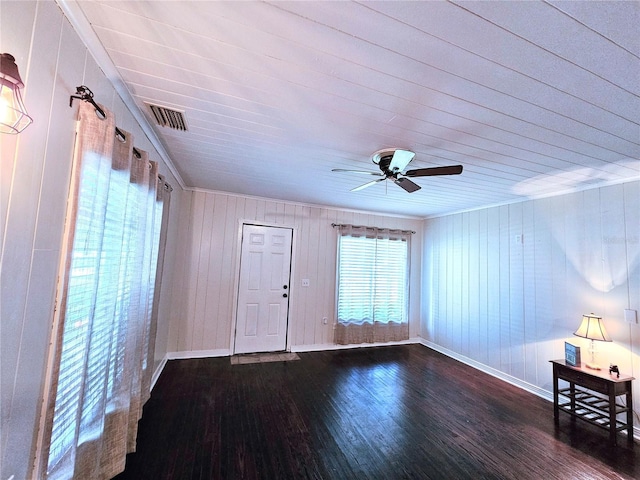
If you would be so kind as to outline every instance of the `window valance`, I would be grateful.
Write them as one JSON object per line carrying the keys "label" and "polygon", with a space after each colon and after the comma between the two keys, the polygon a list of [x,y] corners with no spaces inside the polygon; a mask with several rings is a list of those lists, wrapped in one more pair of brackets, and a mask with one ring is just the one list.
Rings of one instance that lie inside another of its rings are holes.
{"label": "window valance", "polygon": [[333,227],[338,229],[341,236],[361,237],[394,240],[406,241],[410,235],[415,234],[415,231],[407,230],[382,228],[367,226],[344,224],[332,224]]}

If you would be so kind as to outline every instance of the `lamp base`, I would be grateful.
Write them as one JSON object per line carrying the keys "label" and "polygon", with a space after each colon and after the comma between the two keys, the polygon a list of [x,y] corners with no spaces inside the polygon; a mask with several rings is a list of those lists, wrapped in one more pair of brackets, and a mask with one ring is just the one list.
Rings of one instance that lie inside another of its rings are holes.
{"label": "lamp base", "polygon": [[588,362],[585,366],[590,369],[597,370],[602,370],[602,367],[596,363]]}

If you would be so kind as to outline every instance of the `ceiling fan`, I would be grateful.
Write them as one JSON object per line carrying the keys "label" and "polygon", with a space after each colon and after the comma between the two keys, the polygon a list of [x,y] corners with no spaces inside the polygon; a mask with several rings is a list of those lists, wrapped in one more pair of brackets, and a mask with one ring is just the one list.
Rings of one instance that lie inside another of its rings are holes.
{"label": "ceiling fan", "polygon": [[373,172],[356,170],[340,169],[332,169],[333,172],[345,172],[372,175],[382,177],[354,188],[350,191],[358,191],[382,181],[387,180],[391,180],[409,193],[419,190],[421,187],[406,177],[417,177],[447,175],[456,175],[461,173],[463,169],[463,165],[459,165],[423,168],[403,171],[415,156],[415,152],[396,148],[379,150],[372,155],[372,161],[379,166],[381,172]]}

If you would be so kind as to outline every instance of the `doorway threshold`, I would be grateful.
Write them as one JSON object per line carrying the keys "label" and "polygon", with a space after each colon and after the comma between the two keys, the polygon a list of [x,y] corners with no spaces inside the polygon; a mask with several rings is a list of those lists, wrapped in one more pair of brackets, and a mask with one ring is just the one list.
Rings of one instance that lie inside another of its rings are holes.
{"label": "doorway threshold", "polygon": [[300,358],[297,353],[291,352],[281,352],[277,353],[271,352],[266,353],[244,354],[230,356],[230,360],[232,365],[248,364],[263,363],[285,361],[292,361],[299,360]]}

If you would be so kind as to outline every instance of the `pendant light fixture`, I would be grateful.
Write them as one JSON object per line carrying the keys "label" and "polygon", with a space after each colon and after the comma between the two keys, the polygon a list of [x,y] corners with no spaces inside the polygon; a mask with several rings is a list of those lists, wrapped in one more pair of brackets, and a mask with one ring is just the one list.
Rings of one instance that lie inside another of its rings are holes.
{"label": "pendant light fixture", "polygon": [[24,85],[19,74],[17,65],[13,56],[7,53],[2,53],[0,56],[0,133],[16,134],[21,132],[33,121],[32,117],[28,115],[26,108],[22,100],[21,89]]}

